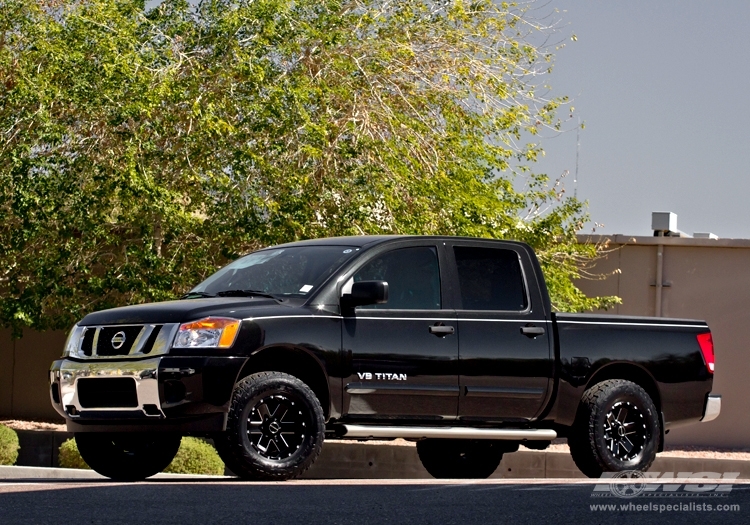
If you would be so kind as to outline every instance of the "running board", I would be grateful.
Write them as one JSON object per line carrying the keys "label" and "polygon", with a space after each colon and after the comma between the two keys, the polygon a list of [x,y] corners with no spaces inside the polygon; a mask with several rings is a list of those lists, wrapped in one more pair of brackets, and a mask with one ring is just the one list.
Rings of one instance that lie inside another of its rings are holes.
{"label": "running board", "polygon": [[354,425],[344,425],[346,432],[343,437],[350,438],[400,438],[417,439],[430,438],[453,439],[475,439],[508,440],[518,441],[527,440],[551,441],[557,437],[556,431],[549,429],[499,429],[456,427],[421,427]]}

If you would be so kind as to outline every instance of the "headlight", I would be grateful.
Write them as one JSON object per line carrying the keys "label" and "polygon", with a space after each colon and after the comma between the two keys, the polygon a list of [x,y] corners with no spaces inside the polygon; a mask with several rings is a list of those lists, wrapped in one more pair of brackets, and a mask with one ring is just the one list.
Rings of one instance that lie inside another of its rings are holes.
{"label": "headlight", "polygon": [[178,348],[228,348],[232,346],[238,333],[241,321],[236,319],[215,317],[208,317],[200,320],[182,324],[179,328],[173,347]]}
{"label": "headlight", "polygon": [[76,324],[69,333],[64,347],[63,356],[61,357],[73,356],[77,356],[80,345],[80,339],[84,329],[83,327],[80,327]]}

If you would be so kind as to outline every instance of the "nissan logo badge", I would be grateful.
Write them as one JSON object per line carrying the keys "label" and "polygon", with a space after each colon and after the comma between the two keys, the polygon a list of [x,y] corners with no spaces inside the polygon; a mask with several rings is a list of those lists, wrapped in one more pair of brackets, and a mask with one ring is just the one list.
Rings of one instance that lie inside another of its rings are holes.
{"label": "nissan logo badge", "polygon": [[117,350],[118,350],[122,347],[126,340],[126,336],[124,332],[120,331],[113,336],[111,340],[112,347]]}

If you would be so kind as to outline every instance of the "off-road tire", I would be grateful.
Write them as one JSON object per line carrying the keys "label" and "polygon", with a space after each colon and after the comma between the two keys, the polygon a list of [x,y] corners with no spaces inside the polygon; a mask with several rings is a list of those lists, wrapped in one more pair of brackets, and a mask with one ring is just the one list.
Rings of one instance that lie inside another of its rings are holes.
{"label": "off-road tire", "polygon": [[600,382],[586,390],[583,394],[575,422],[568,438],[571,455],[578,468],[589,478],[600,478],[603,472],[644,471],[648,469],[655,459],[661,437],[660,420],[657,410],[651,398],[644,389],[632,382],[625,380],[613,379]]}
{"label": "off-road tire", "polygon": [[102,475],[117,481],[140,481],[163,471],[173,460],[180,446],[181,436],[177,434],[167,433],[97,433],[88,432],[75,434],[75,441],[82,458],[92,469]]}
{"label": "off-road tire", "polygon": [[424,468],[436,479],[485,479],[491,476],[496,470],[502,458],[504,452],[508,451],[507,446],[492,440],[425,439],[417,442],[417,451]]}
{"label": "off-road tire", "polygon": [[298,378],[279,372],[260,372],[240,380],[235,387],[229,412],[226,431],[214,436],[216,448],[226,465],[235,475],[247,480],[284,480],[297,477],[310,467],[318,456],[322,447],[325,431],[324,413],[319,401],[313,391]]}

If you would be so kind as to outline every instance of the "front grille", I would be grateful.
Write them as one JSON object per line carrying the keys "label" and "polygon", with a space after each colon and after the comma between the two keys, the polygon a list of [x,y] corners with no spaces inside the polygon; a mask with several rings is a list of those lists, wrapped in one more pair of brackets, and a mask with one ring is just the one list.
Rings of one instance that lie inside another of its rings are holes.
{"label": "front grille", "polygon": [[146,325],[123,325],[93,326],[83,327],[78,348],[72,356],[80,358],[114,358],[131,357],[136,358],[148,355],[167,353],[169,343],[168,339],[174,335],[174,331],[178,325],[174,324],[162,325],[144,324]]}
{"label": "front grille", "polygon": [[155,326],[143,347],[142,353],[147,354],[151,352],[162,327],[159,325]]}
{"label": "front grille", "polygon": [[93,342],[96,331],[96,328],[87,328],[85,330],[81,345],[81,349],[82,353],[86,356],[91,356],[93,352]]}
{"label": "front grille", "polygon": [[134,378],[123,377],[118,378],[83,378],[78,380],[77,385],[77,390],[79,403],[82,408],[119,408],[138,407],[138,400],[136,390],[136,384]]}
{"label": "front grille", "polygon": [[[144,328],[143,326],[109,326],[100,328],[97,344],[96,353],[100,356],[121,356],[128,355],[138,336]],[[115,335],[122,342],[118,343],[114,343]]]}

